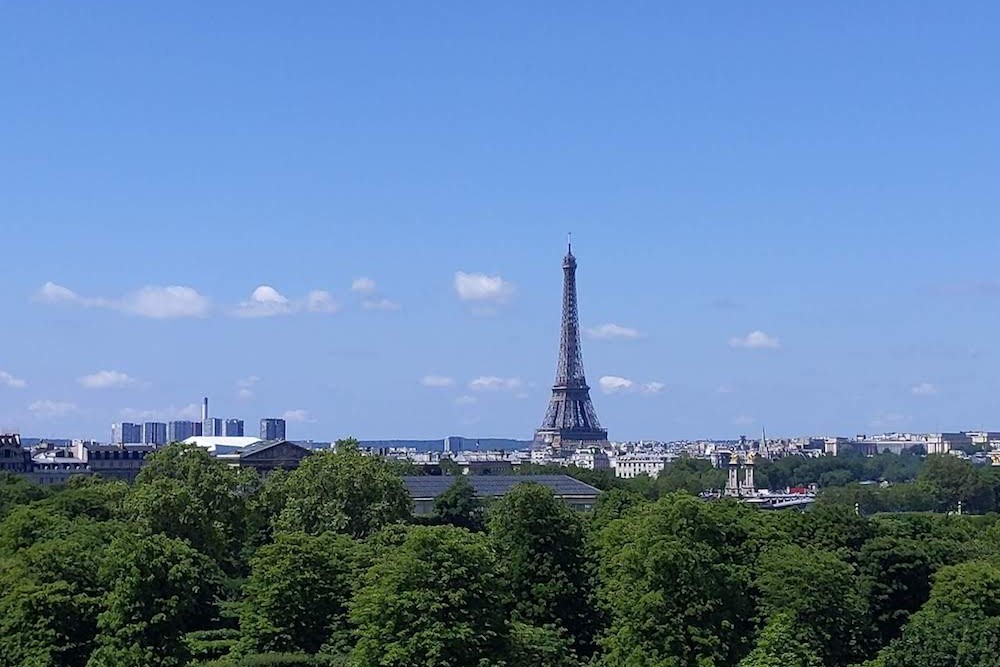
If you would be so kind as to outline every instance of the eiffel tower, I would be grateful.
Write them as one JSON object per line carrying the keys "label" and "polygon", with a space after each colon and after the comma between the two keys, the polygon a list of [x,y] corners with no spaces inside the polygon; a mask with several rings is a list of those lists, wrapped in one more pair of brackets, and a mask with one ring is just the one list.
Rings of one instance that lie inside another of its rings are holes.
{"label": "eiffel tower", "polygon": [[607,430],[601,426],[589,394],[589,388],[585,378],[581,348],[577,300],[576,277],[577,263],[570,244],[563,260],[564,277],[560,347],[557,370],[551,398],[544,418],[534,437],[534,446],[539,449],[547,448],[556,453],[568,454],[582,447],[607,445]]}

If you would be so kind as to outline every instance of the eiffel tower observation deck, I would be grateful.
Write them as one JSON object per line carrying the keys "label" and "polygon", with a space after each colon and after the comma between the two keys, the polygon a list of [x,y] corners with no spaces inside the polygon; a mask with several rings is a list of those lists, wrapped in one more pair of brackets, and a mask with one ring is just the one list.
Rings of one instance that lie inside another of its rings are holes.
{"label": "eiffel tower observation deck", "polygon": [[547,448],[556,453],[568,454],[581,447],[602,446],[607,445],[607,430],[601,426],[591,399],[585,376],[582,357],[577,299],[576,278],[577,263],[570,244],[563,260],[564,275],[560,348],[556,376],[549,405],[542,423],[535,433],[534,444],[535,448]]}

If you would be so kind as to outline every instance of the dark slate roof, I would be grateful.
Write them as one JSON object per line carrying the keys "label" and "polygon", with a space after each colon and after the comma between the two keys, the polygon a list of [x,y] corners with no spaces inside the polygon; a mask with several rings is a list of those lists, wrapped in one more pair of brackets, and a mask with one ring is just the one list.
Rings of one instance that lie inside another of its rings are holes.
{"label": "dark slate roof", "polygon": [[293,442],[286,440],[279,439],[277,440],[264,440],[254,443],[243,448],[239,451],[239,455],[242,457],[254,454],[271,448],[281,444],[285,443],[302,450],[308,454],[309,450]]}
{"label": "dark slate roof", "polygon": [[[519,483],[535,483],[549,488],[558,497],[596,497],[601,491],[567,475],[469,475],[464,477],[471,483],[478,497],[492,497],[503,496]],[[433,476],[404,476],[403,481],[407,490],[414,499],[435,498],[445,492],[454,482],[454,476]]]}

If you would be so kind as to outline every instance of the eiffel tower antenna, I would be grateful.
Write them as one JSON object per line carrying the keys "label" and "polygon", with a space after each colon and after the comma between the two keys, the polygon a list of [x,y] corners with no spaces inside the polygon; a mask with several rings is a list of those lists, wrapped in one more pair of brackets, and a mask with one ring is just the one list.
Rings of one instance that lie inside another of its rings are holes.
{"label": "eiffel tower antenna", "polygon": [[535,433],[534,443],[538,447],[547,447],[564,454],[571,453],[580,447],[607,445],[607,431],[601,425],[590,397],[583,366],[580,337],[576,277],[577,262],[572,252],[570,235],[567,251],[562,264],[564,274],[560,342],[556,375],[549,404],[541,425]]}

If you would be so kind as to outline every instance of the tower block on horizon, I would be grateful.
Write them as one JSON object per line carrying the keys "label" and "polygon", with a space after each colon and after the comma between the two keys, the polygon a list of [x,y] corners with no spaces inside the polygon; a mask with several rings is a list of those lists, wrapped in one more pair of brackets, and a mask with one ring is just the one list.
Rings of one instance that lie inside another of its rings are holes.
{"label": "tower block on horizon", "polygon": [[551,398],[541,426],[536,431],[533,444],[537,448],[547,447],[562,454],[572,453],[576,448],[607,445],[607,430],[601,426],[591,399],[585,376],[582,357],[577,299],[576,278],[577,263],[570,245],[563,261],[564,276],[560,346],[557,370]]}

